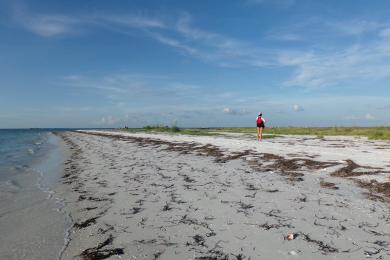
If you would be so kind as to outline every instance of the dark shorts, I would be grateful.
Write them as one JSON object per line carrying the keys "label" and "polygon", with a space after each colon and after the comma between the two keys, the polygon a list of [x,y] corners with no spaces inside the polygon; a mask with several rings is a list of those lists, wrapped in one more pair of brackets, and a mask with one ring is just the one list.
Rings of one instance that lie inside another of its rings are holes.
{"label": "dark shorts", "polygon": [[257,123],[257,127],[260,128],[264,128],[264,126],[265,128],[264,123],[259,123],[261,124]]}

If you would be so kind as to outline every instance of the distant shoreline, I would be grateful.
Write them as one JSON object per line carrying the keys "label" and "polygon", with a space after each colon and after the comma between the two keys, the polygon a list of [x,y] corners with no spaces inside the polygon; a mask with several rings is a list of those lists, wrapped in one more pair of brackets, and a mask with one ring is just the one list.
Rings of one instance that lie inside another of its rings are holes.
{"label": "distant shoreline", "polygon": [[[264,130],[264,134],[269,135],[310,135],[322,137],[325,136],[355,136],[366,137],[373,140],[390,140],[390,127],[379,126],[377,127],[266,127]],[[148,126],[141,128],[122,128],[119,130],[131,132],[164,132],[179,133],[194,135],[208,135],[222,133],[233,133],[250,134],[255,133],[255,127],[230,127],[200,128],[183,128],[155,125],[157,126]]]}

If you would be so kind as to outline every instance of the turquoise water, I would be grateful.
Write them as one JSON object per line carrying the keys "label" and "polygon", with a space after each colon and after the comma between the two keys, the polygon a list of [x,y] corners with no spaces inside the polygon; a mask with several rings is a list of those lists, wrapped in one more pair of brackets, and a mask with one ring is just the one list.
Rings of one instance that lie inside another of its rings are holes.
{"label": "turquoise water", "polygon": [[10,174],[17,174],[23,171],[23,168],[25,168],[32,164],[39,156],[43,156],[44,152],[42,149],[46,143],[48,138],[48,131],[32,130],[0,130],[0,180],[4,180],[4,178],[8,178]]}
{"label": "turquoise water", "polygon": [[58,259],[66,242],[69,228],[69,219],[66,213],[62,202],[55,192],[55,188],[60,184],[60,179],[64,157],[64,153],[61,139],[53,134],[48,130],[0,130],[0,233],[5,235],[0,236],[0,259]]}

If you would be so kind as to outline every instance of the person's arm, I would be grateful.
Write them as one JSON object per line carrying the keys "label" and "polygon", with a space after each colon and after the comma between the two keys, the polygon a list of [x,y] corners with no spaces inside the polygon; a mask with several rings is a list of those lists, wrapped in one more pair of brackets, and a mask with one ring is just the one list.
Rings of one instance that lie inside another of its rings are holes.
{"label": "person's arm", "polygon": [[265,124],[266,121],[263,117],[262,119]]}

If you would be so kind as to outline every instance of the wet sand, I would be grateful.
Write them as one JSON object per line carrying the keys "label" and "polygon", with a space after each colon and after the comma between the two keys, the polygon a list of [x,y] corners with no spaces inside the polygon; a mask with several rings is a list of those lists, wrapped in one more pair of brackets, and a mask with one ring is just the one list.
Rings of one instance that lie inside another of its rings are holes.
{"label": "wet sand", "polygon": [[[84,132],[68,132],[61,135],[72,154],[67,161],[62,185],[57,192],[63,196],[74,223],[70,237],[70,242],[62,255],[62,259],[102,259],[106,258],[139,259],[374,259],[390,259],[390,212],[389,195],[390,142],[374,142],[357,138],[339,138],[285,137],[266,140],[260,144],[246,136],[204,137],[158,134],[125,134],[116,132],[88,131]],[[293,233],[294,240],[285,239],[288,233]]]}
{"label": "wet sand", "polygon": [[11,172],[13,175],[8,177],[9,181],[1,183],[0,188],[0,259],[4,259],[11,260],[16,259],[59,259],[67,240],[67,230],[71,224],[64,211],[62,202],[53,191],[56,187],[63,172],[62,166],[63,152],[60,138],[50,135],[49,140],[45,147],[44,157],[39,157],[31,165],[21,166],[17,171]]}

